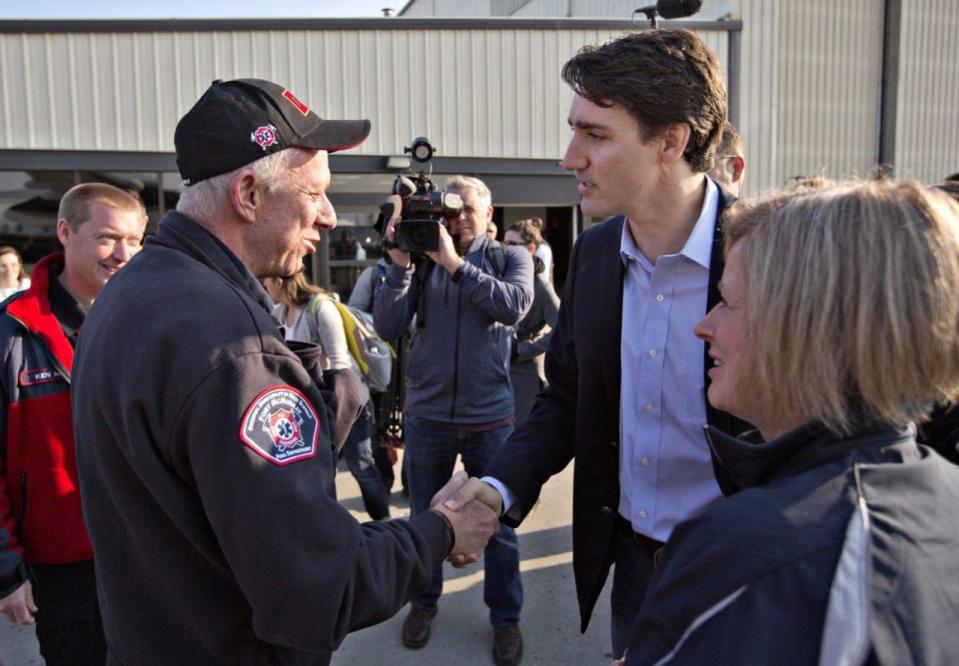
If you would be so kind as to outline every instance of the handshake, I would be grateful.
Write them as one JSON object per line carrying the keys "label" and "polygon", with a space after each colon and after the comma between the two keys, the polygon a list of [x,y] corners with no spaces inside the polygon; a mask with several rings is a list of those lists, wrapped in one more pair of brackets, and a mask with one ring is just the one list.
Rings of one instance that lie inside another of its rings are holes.
{"label": "handshake", "polygon": [[453,546],[447,560],[455,567],[460,568],[478,561],[488,541],[499,529],[499,517],[502,511],[502,499],[498,491],[478,478],[469,478],[465,471],[458,471],[433,497],[430,504],[431,510],[441,513],[449,520],[455,534]]}

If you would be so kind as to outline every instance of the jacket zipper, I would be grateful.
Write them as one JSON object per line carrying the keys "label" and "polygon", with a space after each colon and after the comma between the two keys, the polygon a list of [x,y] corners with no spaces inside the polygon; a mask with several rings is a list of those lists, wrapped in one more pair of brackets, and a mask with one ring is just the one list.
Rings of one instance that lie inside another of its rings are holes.
{"label": "jacket zipper", "polygon": [[452,399],[450,413],[450,423],[454,422],[455,416],[455,409],[458,391],[459,348],[461,315],[461,292],[457,290],[457,303],[456,332],[454,346],[454,377]]}
{"label": "jacket zipper", "polygon": [[22,530],[27,504],[27,474],[25,470],[20,472],[19,482],[21,499],[21,503],[20,508],[17,514],[13,530],[15,536],[18,538]]}

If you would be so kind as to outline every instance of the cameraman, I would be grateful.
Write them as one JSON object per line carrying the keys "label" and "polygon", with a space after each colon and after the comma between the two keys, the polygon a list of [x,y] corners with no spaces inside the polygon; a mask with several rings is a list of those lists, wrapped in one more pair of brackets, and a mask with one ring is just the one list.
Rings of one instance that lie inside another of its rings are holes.
{"label": "cameraman", "polygon": [[[430,500],[451,475],[459,453],[468,472],[479,477],[513,428],[513,396],[509,375],[512,328],[527,312],[533,299],[533,262],[525,248],[503,246],[487,237],[486,230],[493,213],[490,191],[480,179],[456,175],[447,182],[447,190],[463,198],[462,214],[449,220],[449,232],[441,225],[438,251],[425,253],[430,261],[414,264],[409,254],[394,248],[388,250],[393,263],[386,270],[385,282],[374,301],[374,326],[383,339],[397,339],[417,314],[407,378],[406,413],[406,454],[408,458],[411,508],[414,515],[428,510]],[[494,663],[517,664],[523,652],[518,624],[523,595],[519,569],[519,553],[514,531],[504,525],[486,546],[484,596],[494,628]],[[436,567],[430,589],[414,600],[403,629],[403,644],[410,648],[425,646],[442,588],[442,566]],[[395,212],[386,229],[386,238],[392,242],[399,214]]]}

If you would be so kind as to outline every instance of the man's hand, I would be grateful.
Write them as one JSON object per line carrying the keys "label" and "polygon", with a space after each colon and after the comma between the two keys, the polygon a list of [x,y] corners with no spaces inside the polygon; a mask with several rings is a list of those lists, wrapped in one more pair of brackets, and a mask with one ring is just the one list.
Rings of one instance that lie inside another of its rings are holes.
{"label": "man's hand", "polygon": [[13,623],[26,625],[35,623],[34,614],[38,610],[33,599],[31,582],[25,581],[21,586],[5,597],[0,600],[0,613],[3,613]]}
{"label": "man's hand", "polygon": [[444,507],[453,511],[459,511],[470,502],[477,500],[489,506],[498,516],[502,514],[503,506],[503,500],[498,491],[490,485],[477,478],[466,478],[466,473],[461,471],[454,475],[446,485],[433,499],[433,503],[441,503]]}
{"label": "man's hand", "polygon": [[457,252],[451,236],[444,225],[440,225],[439,240],[439,246],[437,252],[427,252],[426,255],[435,263],[441,266],[451,274],[455,272],[464,262]]}
{"label": "man's hand", "polygon": [[[443,513],[449,517],[454,513],[459,513],[475,504],[484,504],[492,510],[497,518],[502,512],[502,499],[497,491],[489,485],[476,478],[469,478],[466,472],[461,470],[452,476],[445,486],[438,491],[431,501],[431,508],[439,510],[446,509]],[[447,559],[455,568],[461,568],[478,561],[489,537],[483,542],[483,546],[474,551],[461,552],[458,533],[456,546]],[[500,528],[497,524],[490,536]]]}
{"label": "man's hand", "polygon": [[[395,242],[395,227],[401,219],[402,205],[402,198],[398,195],[390,195],[387,199],[385,203],[392,205],[393,213],[387,225],[384,235],[389,242]],[[411,258],[409,253],[401,251],[395,248],[389,248],[387,252],[394,264],[407,269],[411,264]]]}
{"label": "man's hand", "polygon": [[481,502],[475,501],[469,503],[459,511],[451,511],[442,505],[435,506],[433,510],[441,512],[449,519],[455,534],[455,540],[453,549],[449,554],[448,559],[454,566],[461,567],[467,564],[478,561],[489,540],[500,529],[497,513]]}

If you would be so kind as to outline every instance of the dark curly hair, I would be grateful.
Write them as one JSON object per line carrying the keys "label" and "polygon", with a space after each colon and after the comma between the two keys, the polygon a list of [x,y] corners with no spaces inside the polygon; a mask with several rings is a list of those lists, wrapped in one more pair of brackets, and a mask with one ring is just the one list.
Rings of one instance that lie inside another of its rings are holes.
{"label": "dark curly hair", "polygon": [[595,104],[607,108],[617,104],[625,108],[638,121],[644,141],[657,136],[666,124],[685,123],[692,129],[684,157],[695,172],[705,172],[712,168],[715,153],[727,116],[727,96],[718,59],[692,32],[680,29],[662,29],[633,33],[600,46],[585,46],[563,66],[562,78],[577,94]]}

